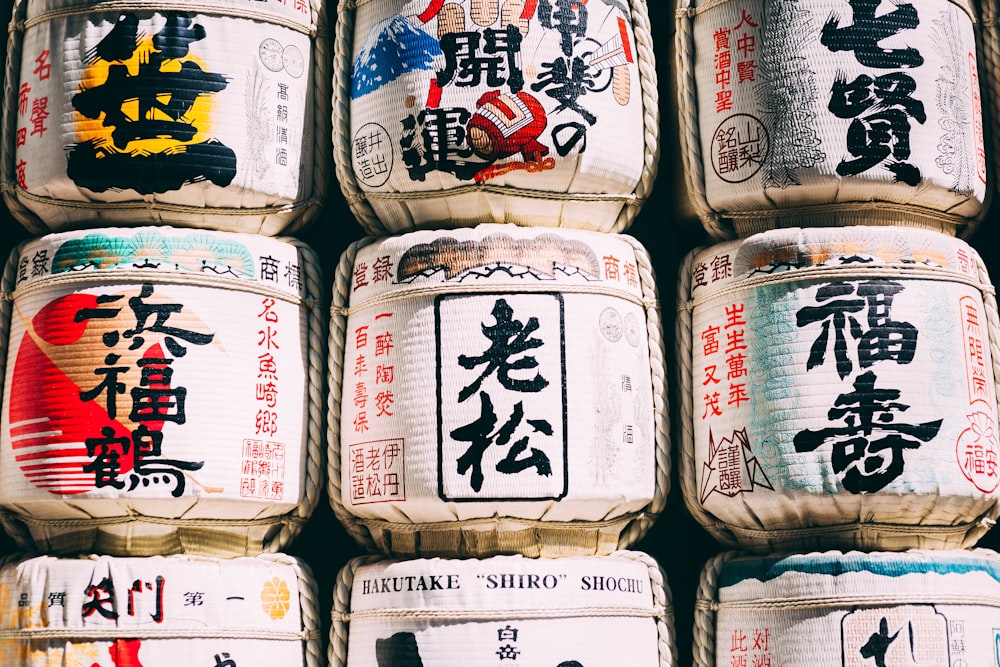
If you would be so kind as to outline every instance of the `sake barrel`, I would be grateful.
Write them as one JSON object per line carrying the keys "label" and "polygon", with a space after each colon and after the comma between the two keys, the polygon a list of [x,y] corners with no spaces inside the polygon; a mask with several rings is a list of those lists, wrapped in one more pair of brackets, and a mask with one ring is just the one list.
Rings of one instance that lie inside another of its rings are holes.
{"label": "sake barrel", "polygon": [[329,667],[388,667],[392,665],[433,665],[443,667],[491,666],[509,661],[550,667],[616,667],[623,664],[638,667],[668,667],[676,664],[671,596],[661,569],[651,557],[641,552],[621,551],[605,556],[530,559],[519,556],[499,556],[486,559],[420,559],[400,561],[361,556],[349,562],[340,572],[334,590],[333,620],[329,650]]}
{"label": "sake barrel", "polygon": [[763,551],[847,548],[899,550],[909,547],[969,547],[993,524],[998,512],[998,447],[996,431],[997,315],[992,286],[980,256],[963,241],[927,230],[881,227],[773,230],[689,253],[681,268],[677,341],[681,380],[683,445],[681,478],[685,503],[702,525],[723,543]]}
{"label": "sake barrel", "polygon": [[967,550],[888,552],[824,552],[754,558],[725,553],[710,560],[703,570],[695,607],[693,663],[695,667],[729,667],[733,665],[773,665],[829,667],[880,665],[935,665],[957,667],[994,664],[1000,640],[1000,560],[992,550]]}
{"label": "sake barrel", "polygon": [[324,0],[223,0],[208,3],[191,0],[136,2],[125,0],[16,0],[9,38],[5,93],[2,174],[4,197],[13,215],[36,235],[85,227],[162,224],[274,235],[295,230],[316,216],[325,198],[330,160],[330,85],[332,80]]}
{"label": "sake barrel", "polygon": [[322,486],[321,449],[326,336],[316,258],[308,247],[297,241],[263,236],[167,227],[140,227],[62,232],[26,242],[14,249],[3,276],[3,316],[6,356],[0,442],[0,519],[19,544],[53,554],[96,552],[125,556],[162,554],[247,555],[280,549],[295,536],[314,508]]}
{"label": "sake barrel", "polygon": [[554,556],[606,554],[639,540],[663,508],[669,485],[669,449],[661,327],[658,319],[656,286],[646,250],[632,237],[570,230],[541,230],[508,225],[485,225],[448,231],[423,231],[353,243],[342,255],[334,284],[330,340],[328,492],[335,513],[360,544],[399,556],[483,557],[503,553]]}
{"label": "sake barrel", "polygon": [[719,3],[684,0],[677,14],[676,37],[682,153],[691,195],[708,233],[720,238],[742,237],[774,227],[876,225],[915,225],[952,233],[969,231],[983,215],[987,178],[974,10],[971,3],[916,0],[886,5],[848,0],[737,0]]}
{"label": "sake barrel", "polygon": [[342,192],[365,231],[373,235],[487,223],[513,223],[529,226],[569,227],[606,232],[624,231],[650,194],[659,156],[657,75],[645,0],[609,3],[541,2],[534,0],[473,0],[467,3],[435,0],[339,3],[334,62],[334,160]]}
{"label": "sake barrel", "polygon": [[307,565],[291,557],[277,554],[225,560],[176,555],[141,558],[90,557],[61,559],[49,556],[7,559],[0,572],[0,654],[4,667],[32,667],[36,665],[75,665],[90,667],[174,667],[181,665],[225,667],[322,666],[316,585]]}

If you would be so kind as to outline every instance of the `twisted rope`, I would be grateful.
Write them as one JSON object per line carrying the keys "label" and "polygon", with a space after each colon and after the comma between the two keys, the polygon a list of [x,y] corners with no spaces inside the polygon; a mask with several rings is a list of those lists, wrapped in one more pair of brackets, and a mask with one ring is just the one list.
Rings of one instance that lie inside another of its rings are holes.
{"label": "twisted rope", "polygon": [[[979,89],[986,98],[982,105],[984,133],[984,143],[992,146],[992,152],[987,155],[1000,156],[1000,83],[997,78],[1000,70],[1000,18],[997,0],[981,0],[977,3],[979,14],[979,29],[974,31],[978,53],[977,62],[980,85]],[[996,194],[994,190],[998,182],[995,174],[996,158],[987,165],[987,205],[991,204]],[[976,225],[972,224],[969,230],[970,235]],[[977,219],[976,224],[981,220]]]}
{"label": "twisted rope", "polygon": [[383,235],[389,233],[368,202],[357,181],[353,168],[350,129],[350,115],[352,72],[352,56],[355,18],[354,3],[341,1],[338,8],[333,64],[333,154],[336,176],[343,195],[356,219],[369,235]]}
{"label": "twisted rope", "polygon": [[737,555],[733,552],[725,552],[709,560],[704,567],[700,576],[698,589],[696,595],[695,612],[693,630],[693,646],[692,651],[693,667],[716,667],[715,644],[716,616],[713,606],[717,604],[718,586],[719,575],[725,564]]}
{"label": "twisted rope", "polygon": [[334,600],[332,614],[331,634],[328,649],[328,661],[329,667],[345,667],[347,663],[349,636],[349,619],[351,611],[350,602],[354,579],[357,572],[362,566],[385,560],[382,556],[369,555],[357,557],[349,561],[339,572],[335,584],[333,594]]}
{"label": "twisted rope", "polygon": [[303,649],[306,667],[324,667],[322,645],[322,639],[320,631],[321,625],[318,600],[318,585],[309,566],[303,561],[285,554],[263,555],[265,559],[290,565],[295,572],[298,579],[299,602],[303,631],[305,638]]}
{"label": "twisted rope", "polygon": [[697,79],[695,75],[694,58],[695,49],[693,29],[694,17],[693,0],[678,0],[675,17],[675,59],[677,107],[681,159],[686,180],[689,202],[708,233],[715,238],[726,238],[732,236],[731,232],[722,226],[718,216],[708,204],[700,142],[697,91]]}
{"label": "twisted rope", "polygon": [[302,215],[292,219],[282,230],[282,234],[292,234],[305,227],[315,220],[324,207],[329,191],[332,134],[331,123],[331,68],[329,23],[326,0],[311,0],[313,24],[313,52],[312,83],[307,92],[313,99],[312,119],[304,118],[304,125],[313,127],[313,167],[309,191],[311,195],[307,200],[316,204],[307,207]]}
{"label": "twisted rope", "polygon": [[367,237],[351,244],[342,254],[335,271],[332,294],[329,333],[329,346],[327,411],[328,415],[327,428],[328,453],[327,470],[327,488],[328,498],[335,515],[352,537],[363,547],[371,551],[376,551],[377,547],[369,532],[344,506],[341,488],[342,479],[341,424],[341,407],[343,392],[343,376],[348,304],[354,265],[357,254],[361,249],[378,241],[376,237]]}
{"label": "twisted rope", "polygon": [[665,573],[659,564],[650,556],[644,552],[623,550],[612,553],[612,556],[639,562],[646,565],[650,580],[653,597],[654,607],[662,609],[664,613],[656,619],[658,640],[658,653],[660,660],[660,667],[675,667],[677,659],[676,637],[673,626],[674,618],[674,611],[672,605],[672,595],[666,580]]}
{"label": "twisted rope", "polygon": [[[983,290],[982,294],[986,313],[988,338],[994,377],[994,405],[1000,394],[1000,315],[994,290],[987,291]],[[983,516],[967,533],[963,546],[973,546],[995,523],[1000,514],[1000,499],[994,496],[994,501]],[[971,248],[975,260],[975,264],[981,282],[985,285],[992,285],[985,262],[979,252]]]}
{"label": "twisted rope", "polygon": [[299,265],[303,269],[304,285],[308,301],[314,305],[305,310],[307,333],[307,403],[306,410],[307,424],[305,473],[303,498],[296,507],[289,520],[282,523],[278,536],[264,547],[270,551],[277,551],[288,545],[301,530],[314,511],[320,497],[324,479],[326,450],[323,439],[325,414],[324,401],[327,352],[326,315],[320,301],[325,293],[319,260],[313,250],[303,242],[292,238],[285,238],[284,241],[296,247],[299,255]]}
{"label": "twisted rope", "polygon": [[643,110],[644,146],[643,160],[644,166],[638,183],[633,193],[635,198],[624,205],[610,232],[623,232],[632,222],[651,192],[657,175],[660,150],[659,141],[659,110],[658,85],[652,36],[646,0],[632,1],[630,4],[633,28],[638,56],[637,65],[640,76],[640,85]]}

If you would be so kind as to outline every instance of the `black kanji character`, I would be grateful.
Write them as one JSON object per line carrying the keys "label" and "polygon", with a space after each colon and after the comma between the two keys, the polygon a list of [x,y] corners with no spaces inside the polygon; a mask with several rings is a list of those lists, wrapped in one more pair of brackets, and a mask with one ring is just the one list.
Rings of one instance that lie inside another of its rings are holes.
{"label": "black kanji character", "polygon": [[[135,315],[136,321],[135,327],[123,332],[123,337],[132,339],[130,350],[139,349],[144,343],[144,337],[139,335],[145,332],[158,333],[165,335],[164,343],[170,353],[177,357],[183,357],[188,350],[173,339],[178,338],[194,345],[206,345],[213,340],[215,334],[204,334],[174,327],[166,326],[166,322],[171,315],[182,311],[184,305],[176,303],[147,303],[143,300],[152,296],[154,291],[153,284],[143,283],[139,296],[131,297],[128,302]],[[147,324],[149,319],[155,315],[155,320],[151,325]]]}
{"label": "black kanji character", "polygon": [[82,617],[87,618],[96,613],[106,619],[115,620],[119,617],[115,607],[115,600],[113,583],[110,577],[104,577],[99,583],[89,585],[85,590],[85,596],[91,598],[82,603]]}
{"label": "black kanji character", "polygon": [[865,645],[861,647],[859,653],[865,658],[875,658],[876,667],[887,667],[886,659],[886,655],[890,646],[898,637],[899,631],[890,636],[888,632],[888,625],[886,617],[882,617],[879,626],[879,631],[872,634]]}
{"label": "black kanji character", "polygon": [[513,319],[513,311],[505,299],[501,298],[496,300],[491,313],[496,321],[494,325],[481,324],[482,334],[491,341],[490,347],[479,356],[460,355],[457,360],[463,368],[471,370],[486,363],[486,367],[475,381],[461,390],[459,394],[459,402],[464,401],[479,389],[484,379],[495,371],[500,384],[508,390],[523,392],[539,392],[550,382],[536,372],[534,377],[529,379],[519,379],[511,377],[511,371],[538,368],[538,360],[533,356],[524,356],[511,361],[511,357],[521,354],[528,350],[540,347],[544,344],[542,340],[530,337],[539,327],[539,320],[532,315],[526,323]]}
{"label": "black kanji character", "polygon": [[904,30],[915,29],[920,24],[916,8],[912,4],[897,2],[894,9],[876,16],[876,11],[882,5],[882,0],[848,0],[853,12],[854,24],[841,27],[839,18],[835,13],[829,17],[822,29],[821,43],[832,51],[853,51],[858,62],[868,67],[887,69],[917,67],[923,64],[924,58],[916,48],[884,49],[879,46],[879,42]]}
{"label": "black kanji character", "polygon": [[[452,82],[459,87],[474,87],[482,85],[484,77],[487,86],[494,88],[507,85],[512,92],[520,91],[523,86],[523,75],[517,65],[517,57],[520,53],[522,35],[512,23],[502,30],[487,29],[481,34],[475,31],[447,33],[441,37],[440,44],[445,56],[445,69],[437,72],[437,84],[442,87]],[[480,47],[480,38],[486,42]]]}
{"label": "black kanji character", "polygon": [[93,473],[95,477],[94,484],[95,488],[111,487],[123,490],[125,484],[119,477],[121,470],[121,458],[129,453],[131,445],[130,439],[126,437],[116,437],[114,429],[109,426],[105,426],[101,429],[101,438],[89,438],[84,441],[88,456],[94,458],[91,462],[82,466],[83,472]]}
{"label": "black kanji character", "polygon": [[[468,449],[457,459],[457,469],[460,476],[470,472],[470,483],[473,490],[477,492],[481,490],[484,479],[482,468],[482,458],[486,450],[494,444],[501,447],[509,445],[515,432],[524,418],[523,405],[520,401],[515,405],[510,418],[500,428],[492,432],[498,421],[491,397],[485,392],[480,392],[481,405],[480,416],[470,423],[451,431],[450,436],[458,441],[470,443]],[[529,457],[516,458],[527,449],[529,437],[525,436],[514,442],[504,459],[496,464],[497,471],[506,474],[513,474],[531,467],[536,469],[537,474],[545,476],[551,475],[551,464],[547,455],[539,449],[532,447]],[[553,432],[550,424],[544,420],[526,420],[537,431],[549,436]]]}
{"label": "black kanji character", "polygon": [[[936,436],[942,425],[943,419],[917,424],[894,424],[895,413],[907,410],[911,406],[894,401],[902,394],[898,389],[875,389],[876,376],[871,370],[856,377],[854,391],[839,395],[828,413],[829,421],[843,420],[845,426],[801,431],[794,436],[793,442],[797,452],[811,452],[830,441],[833,446],[831,461],[834,471],[843,474],[844,488],[853,493],[871,493],[881,490],[900,475],[904,469],[903,450],[916,449]],[[885,434],[875,439],[871,437],[876,434]]]}

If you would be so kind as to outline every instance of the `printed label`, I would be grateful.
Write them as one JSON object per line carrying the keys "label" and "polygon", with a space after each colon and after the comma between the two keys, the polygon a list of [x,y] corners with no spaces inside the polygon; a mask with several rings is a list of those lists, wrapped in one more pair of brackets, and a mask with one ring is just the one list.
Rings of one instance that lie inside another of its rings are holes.
{"label": "printed label", "polygon": [[[438,369],[440,493],[445,500],[474,500],[493,499],[516,500],[560,499],[567,492],[564,305],[561,294],[508,294],[438,297],[435,302]],[[468,331],[479,329],[481,336],[469,336]]]}
{"label": "printed label", "polygon": [[[55,246],[42,241],[26,247],[17,264],[18,285],[73,275],[76,279],[32,290],[15,300],[8,370],[3,429],[4,486],[12,498],[96,493],[101,497],[177,497],[198,494],[286,501],[298,497],[298,480],[285,478],[286,460],[296,461],[302,448],[303,370],[301,362],[300,313],[293,302],[253,294],[253,290],[213,290],[158,280],[170,274],[213,275],[299,293],[295,249],[248,247],[234,238],[187,231],[175,234],[141,230],[112,237],[102,233],[86,233]],[[99,272],[130,271],[130,281],[100,281]],[[227,318],[219,318],[218,299],[224,299]]]}
{"label": "printed label", "polygon": [[[306,118],[311,47],[308,35],[259,21],[173,12],[146,14],[124,11],[119,14],[59,18],[54,24],[56,32],[27,29],[18,95],[15,170],[19,187],[49,197],[53,182],[65,182],[64,190],[82,188],[100,200],[102,194],[125,191],[133,197],[174,193],[189,187],[227,189],[247,207],[256,195],[292,200],[298,197],[303,156],[313,148],[303,145]],[[304,0],[274,6],[291,20],[308,21],[309,8]],[[57,51],[49,45],[78,44],[78,48]],[[54,123],[60,109],[69,107],[69,116]]]}
{"label": "printed label", "polygon": [[921,665],[950,665],[949,653],[948,620],[931,605],[902,605],[897,607],[862,609],[846,614],[842,620],[843,662],[844,667],[869,667],[873,664],[906,667]]}
{"label": "printed label", "polygon": [[362,504],[405,500],[405,441],[401,438],[389,440],[351,443],[348,448],[348,454],[350,465],[350,497],[353,504]]}
{"label": "printed label", "polygon": [[[445,179],[482,183],[503,177],[544,189],[538,182],[565,178],[557,172],[576,169],[577,162],[595,156],[626,186],[640,175],[643,146],[638,60],[629,10],[620,4],[597,5],[565,0],[538,3],[519,0],[475,0],[470,4],[418,1],[401,3],[398,13],[388,16],[359,6],[351,92],[353,114],[358,118],[375,119],[353,130],[353,165],[356,176],[367,188],[424,189]],[[372,149],[373,137],[387,142]]]}

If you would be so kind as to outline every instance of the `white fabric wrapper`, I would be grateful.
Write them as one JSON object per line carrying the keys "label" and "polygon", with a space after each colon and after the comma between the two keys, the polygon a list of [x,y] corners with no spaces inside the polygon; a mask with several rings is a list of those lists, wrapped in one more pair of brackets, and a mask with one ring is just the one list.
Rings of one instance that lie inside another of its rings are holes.
{"label": "white fabric wrapper", "polygon": [[[357,243],[343,256],[333,298],[350,305],[331,327],[331,354],[343,373],[330,381],[343,395],[333,395],[330,464],[331,498],[340,518],[372,527],[382,521],[430,547],[430,528],[458,531],[458,522],[480,522],[482,529],[493,530],[507,518],[526,527],[570,522],[571,543],[620,519],[614,538],[599,547],[605,554],[619,547],[617,534],[638,510],[657,515],[668,484],[666,413],[655,288],[645,250],[630,237],[566,230],[537,230],[512,226],[483,225],[473,229],[419,232]],[[529,539],[514,548],[519,552],[538,547]]]}
{"label": "white fabric wrapper", "polygon": [[466,226],[487,222],[568,227],[608,232],[625,230],[651,190],[659,152],[657,79],[645,0],[609,3],[556,4],[534,0],[474,0],[470,3],[415,0],[339,3],[335,67],[335,157],[340,185],[363,227],[371,234],[397,233],[419,228]]}
{"label": "white fabric wrapper", "polygon": [[722,3],[683,1],[677,28],[682,149],[689,186],[707,230],[716,237],[744,236],[773,227],[870,224],[919,225],[953,233],[967,231],[982,217],[988,178],[973,7],[967,2],[907,1],[880,8],[847,0],[733,0]]}
{"label": "white fabric wrapper", "polygon": [[[4,280],[9,331],[0,440],[0,503],[15,521],[25,521],[39,547],[54,554],[91,548],[97,527],[110,542],[98,543],[104,553],[139,555],[169,551],[240,553],[279,548],[312,510],[321,484],[319,428],[325,336],[314,311],[319,300],[316,257],[302,243],[263,236],[160,227],[65,232],[26,242],[12,252]],[[179,526],[223,531],[227,521],[236,532],[214,546],[211,538],[176,544]]]}
{"label": "white fabric wrapper", "polygon": [[27,559],[9,558],[0,571],[0,657],[5,667],[57,665],[172,667],[182,664],[193,666],[244,667],[286,666],[317,667],[321,664],[315,583],[307,567],[292,557],[282,555],[222,560],[181,556],[138,558],[95,556],[73,559],[59,559],[46,556]]}
{"label": "white fabric wrapper", "polygon": [[81,0],[17,1],[14,15],[24,17],[11,36],[12,55],[8,70],[5,161],[8,204],[13,214],[35,234],[81,227],[161,223],[273,235],[299,227],[318,210],[327,183],[313,171],[328,172],[329,152],[329,63],[315,32],[325,17],[321,0],[267,0],[260,2],[174,0],[166,2],[88,2]]}
{"label": "white fabric wrapper", "polygon": [[996,664],[1000,634],[1000,559],[993,551],[980,550],[912,551],[901,553],[824,552],[753,559],[726,553],[710,561],[703,572],[696,605],[694,667],[729,667],[733,665],[811,665],[817,667],[865,667],[870,665],[966,667]]}
{"label": "white fabric wrapper", "polygon": [[609,556],[529,559],[518,556],[502,556],[486,559],[439,559],[373,562],[351,561],[338,576],[330,652],[330,667],[420,664],[448,667],[494,665],[508,660],[557,667],[633,665],[637,667],[668,667],[674,664],[673,623],[670,593],[653,558],[638,552],[617,552]]}
{"label": "white fabric wrapper", "polygon": [[997,512],[998,460],[996,384],[996,304],[982,260],[967,243],[932,231],[876,227],[776,230],[694,251],[681,269],[678,353],[684,368],[684,496],[694,515],[722,541],[758,550],[817,548],[824,546],[895,549],[926,546],[969,546],[992,524]]}

